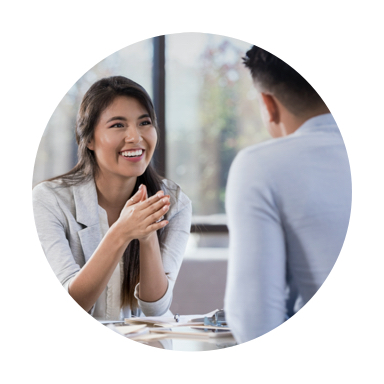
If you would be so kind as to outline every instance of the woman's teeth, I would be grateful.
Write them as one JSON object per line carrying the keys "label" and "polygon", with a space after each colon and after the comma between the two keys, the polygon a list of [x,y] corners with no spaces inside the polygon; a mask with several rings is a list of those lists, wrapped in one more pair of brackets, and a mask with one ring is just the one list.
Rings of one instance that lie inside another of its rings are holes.
{"label": "woman's teeth", "polygon": [[122,155],[126,157],[132,157],[141,156],[143,152],[142,150],[138,150],[134,151],[127,151],[121,152],[121,156]]}

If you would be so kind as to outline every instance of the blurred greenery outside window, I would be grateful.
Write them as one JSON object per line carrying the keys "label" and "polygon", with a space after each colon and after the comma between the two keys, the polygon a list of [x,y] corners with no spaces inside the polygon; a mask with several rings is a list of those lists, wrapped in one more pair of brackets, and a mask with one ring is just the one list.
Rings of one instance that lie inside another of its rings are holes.
{"label": "blurred greenery outside window", "polygon": [[225,191],[229,168],[235,156],[241,149],[269,138],[268,134],[261,121],[255,89],[252,83],[249,70],[244,67],[241,59],[252,44],[222,36],[196,33],[186,33],[166,36],[166,131],[167,177],[181,185],[193,203],[194,223],[225,224]]}
{"label": "blurred greenery outside window", "polygon": [[[242,63],[242,57],[252,44],[223,36],[197,33],[182,33],[165,36],[165,69],[166,83],[165,87],[166,177],[179,184],[193,202],[193,224],[225,224],[225,189],[230,165],[238,152],[245,147],[266,140],[269,136],[261,121],[256,94],[249,71]],[[64,97],[54,112],[44,132],[37,154],[33,178],[33,185],[43,180],[68,171],[77,163],[77,148],[74,131],[76,116],[83,95],[94,82],[103,77],[117,75],[125,76],[139,83],[153,96],[152,80],[153,62],[153,39],[148,39],[125,48],[109,56],[96,65],[80,78]],[[187,250],[186,256],[193,254],[196,248],[210,249],[210,256],[201,251],[198,257],[225,258],[218,248],[226,248],[228,244],[228,234],[196,233],[191,235]]]}

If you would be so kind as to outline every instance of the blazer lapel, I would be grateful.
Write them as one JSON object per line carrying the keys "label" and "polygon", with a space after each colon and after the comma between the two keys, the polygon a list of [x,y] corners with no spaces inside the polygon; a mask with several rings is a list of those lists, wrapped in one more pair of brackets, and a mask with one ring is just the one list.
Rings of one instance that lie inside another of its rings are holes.
{"label": "blazer lapel", "polygon": [[99,219],[99,214],[96,187],[93,179],[88,182],[73,187],[73,191],[76,210],[76,221],[87,227],[78,232],[82,247],[86,263],[94,252],[101,241],[101,237]]}
{"label": "blazer lapel", "polygon": [[85,263],[88,261],[95,251],[101,240],[100,228],[99,224],[93,226],[87,227],[79,231],[78,234],[81,242],[83,253],[84,253]]}

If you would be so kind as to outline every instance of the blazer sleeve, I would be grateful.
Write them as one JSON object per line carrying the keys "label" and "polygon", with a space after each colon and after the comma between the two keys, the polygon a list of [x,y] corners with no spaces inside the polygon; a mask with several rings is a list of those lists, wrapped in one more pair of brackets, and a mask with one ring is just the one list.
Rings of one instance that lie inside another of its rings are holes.
{"label": "blazer sleeve", "polygon": [[33,190],[33,207],[35,222],[39,239],[41,243],[43,250],[50,265],[59,280],[67,291],[70,282],[80,270],[80,266],[75,262],[66,234],[68,227],[66,218],[60,207],[56,197],[52,189],[48,187],[43,183],[36,186]]}
{"label": "blazer sleeve", "polygon": [[173,288],[180,268],[190,232],[192,213],[192,207],[191,202],[187,196],[178,188],[174,198],[171,190],[171,203],[174,207],[173,212],[168,212],[167,218],[170,223],[165,227],[161,236],[160,247],[161,254],[164,270],[168,280],[168,287],[166,293],[157,302],[147,302],[140,300],[138,295],[139,291],[139,283],[135,289],[135,296],[138,301],[140,307],[145,316],[160,316],[165,314],[169,309],[171,305],[173,296]]}

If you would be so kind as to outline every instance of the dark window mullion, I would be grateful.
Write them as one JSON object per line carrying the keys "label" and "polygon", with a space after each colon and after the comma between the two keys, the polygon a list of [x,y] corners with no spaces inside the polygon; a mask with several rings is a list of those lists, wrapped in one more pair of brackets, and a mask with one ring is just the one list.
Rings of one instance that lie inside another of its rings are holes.
{"label": "dark window mullion", "polygon": [[156,113],[160,135],[158,146],[154,155],[155,165],[157,172],[162,176],[166,177],[166,141],[165,118],[165,35],[153,37],[153,49],[154,47],[153,56],[153,102]]}
{"label": "dark window mullion", "polygon": [[228,233],[228,229],[227,225],[223,224],[214,225],[202,224],[192,224],[191,227],[191,233],[200,233],[198,234],[207,233]]}

